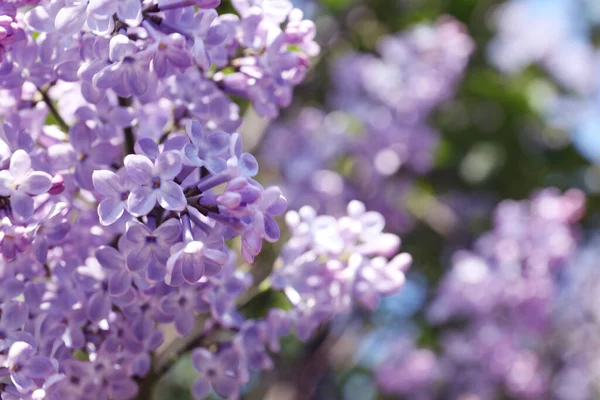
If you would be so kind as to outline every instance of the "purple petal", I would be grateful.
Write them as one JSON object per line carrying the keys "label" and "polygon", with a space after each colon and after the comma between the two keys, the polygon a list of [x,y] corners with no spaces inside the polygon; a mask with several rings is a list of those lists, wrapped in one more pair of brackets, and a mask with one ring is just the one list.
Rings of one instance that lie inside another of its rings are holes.
{"label": "purple petal", "polygon": [[140,184],[146,184],[152,179],[154,166],[150,160],[146,156],[140,155],[127,155],[124,160],[125,167],[128,175],[136,182]]}
{"label": "purple petal", "polygon": [[79,32],[83,26],[87,18],[86,9],[86,3],[82,3],[81,5],[77,6],[61,8],[57,14],[55,20],[55,27],[56,31],[64,35],[72,35]]}
{"label": "purple petal", "polygon": [[150,80],[151,78],[147,71],[143,69],[138,66],[131,67],[133,68],[128,68],[125,72],[125,82],[129,91],[133,94],[137,96],[142,96],[147,93],[150,87]]}
{"label": "purple petal", "polygon": [[21,183],[20,189],[27,193],[31,195],[37,195],[45,193],[51,188],[52,184],[52,177],[48,174],[44,172],[39,171],[35,171],[27,175],[25,179]]}
{"label": "purple petal", "polygon": [[14,177],[12,175],[8,170],[4,170],[0,171],[0,196],[10,196],[13,190]]}
{"label": "purple petal", "polygon": [[198,378],[194,383],[192,387],[192,393],[195,399],[201,400],[206,398],[209,394],[211,389],[209,381],[205,378]]}
{"label": "purple petal", "polygon": [[127,57],[135,54],[137,50],[137,46],[126,35],[122,34],[118,34],[111,38],[109,45],[109,58],[112,62],[116,62],[121,61]]}
{"label": "purple petal", "polygon": [[119,219],[123,215],[124,211],[124,203],[119,199],[114,197],[110,197],[101,201],[98,207],[98,212],[100,223],[105,226],[111,225]]}
{"label": "purple petal", "polygon": [[167,72],[167,60],[165,56],[160,51],[155,54],[155,55],[152,60],[152,67],[157,77],[161,78],[165,76]]}
{"label": "purple petal", "polygon": [[112,15],[114,12],[114,0],[90,0],[88,7],[88,12],[92,12],[96,14],[104,16],[107,15]]}
{"label": "purple petal", "polygon": [[195,321],[194,314],[189,312],[185,312],[183,309],[176,318],[174,322],[175,323],[175,327],[180,336],[186,336],[191,333],[195,325]]}
{"label": "purple petal", "polygon": [[34,209],[34,202],[32,198],[27,194],[21,190],[17,190],[12,193],[10,200],[12,210],[15,216],[19,219],[23,221],[28,221],[32,217]]}
{"label": "purple petal", "polygon": [[204,267],[204,275],[208,277],[216,276],[217,275],[221,272],[222,268],[222,266],[218,264],[211,262],[205,262]]}
{"label": "purple petal", "polygon": [[105,196],[113,196],[117,197],[121,195],[124,191],[124,189],[120,182],[120,178],[113,172],[108,170],[97,170],[92,173],[93,184],[96,190],[100,193]]}
{"label": "purple petal", "polygon": [[218,24],[210,27],[205,37],[204,42],[209,46],[216,46],[222,43],[227,38],[229,31],[227,27],[223,24]]}
{"label": "purple petal", "polygon": [[89,190],[93,190],[93,181],[92,176],[95,169],[94,165],[86,160],[77,164],[75,170],[75,178],[80,187]]}
{"label": "purple petal", "polygon": [[133,26],[138,26],[142,19],[142,15],[141,4],[139,0],[121,0],[117,2],[117,16],[128,25]]}
{"label": "purple petal", "polygon": [[41,356],[34,356],[28,361],[27,366],[27,374],[31,377],[36,379],[41,378],[45,378],[51,375],[54,371],[54,367],[52,363],[48,358]]}
{"label": "purple petal", "polygon": [[31,389],[34,385],[33,379],[27,375],[25,370],[20,371],[12,373],[11,376],[11,380],[16,387],[21,391],[26,392]]}
{"label": "purple petal", "polygon": [[167,56],[169,60],[175,67],[180,68],[185,68],[189,67],[192,63],[191,59],[187,52],[178,49],[176,50],[172,50],[167,53]]}
{"label": "purple petal", "polygon": [[228,144],[229,146],[230,135],[224,132],[216,131],[218,132],[214,132],[206,137],[206,142],[209,146],[213,153],[219,154],[227,150]]}
{"label": "purple petal", "polygon": [[182,189],[179,185],[174,182],[170,181],[163,181],[159,190],[156,191],[157,199],[160,205],[164,208],[168,210],[175,210],[179,211],[184,210],[187,203],[185,196]]}
{"label": "purple petal", "polygon": [[148,265],[147,274],[148,279],[155,282],[159,282],[165,280],[166,269],[164,264],[154,259],[152,259]]}
{"label": "purple petal", "polygon": [[109,289],[109,293],[114,296],[118,296],[124,294],[131,286],[132,280],[131,276],[129,272],[125,270],[121,270],[114,273],[110,278],[108,284]]}
{"label": "purple petal", "polygon": [[120,127],[127,127],[132,125],[134,119],[134,115],[130,109],[123,107],[115,107],[110,113],[109,120],[115,124]]}
{"label": "purple petal", "polygon": [[181,270],[181,263],[179,259],[182,255],[179,253],[175,253],[169,257],[166,266],[165,283],[170,286],[181,286],[184,282]]}
{"label": "purple petal", "polygon": [[214,249],[205,249],[204,252],[204,256],[218,264],[222,265],[228,262],[228,255],[222,251]]}
{"label": "purple petal", "polygon": [[235,394],[239,389],[240,384],[238,382],[238,378],[222,374],[215,378],[212,382],[213,387],[216,393],[223,397],[227,397]]}
{"label": "purple petal", "polygon": [[186,125],[186,131],[191,141],[194,145],[198,146],[202,144],[204,140],[204,130],[202,126],[199,122],[195,120],[190,120]]}
{"label": "purple petal", "polygon": [[264,220],[264,225],[265,239],[269,242],[273,242],[271,243],[278,241],[280,236],[280,232],[279,228],[277,224],[271,217],[265,215]]}
{"label": "purple petal", "polygon": [[141,153],[151,159],[156,159],[159,155],[159,150],[158,146],[155,141],[149,138],[141,138],[136,142],[135,149],[137,153]]}
{"label": "purple petal", "polygon": [[213,354],[205,348],[197,348],[192,352],[191,357],[192,364],[198,372],[204,372],[211,366],[213,359]]}
{"label": "purple petal", "polygon": [[105,35],[109,34],[113,31],[114,27],[114,20],[110,17],[106,17],[91,13],[92,14],[88,14],[87,22],[87,26],[95,33],[101,35]]}
{"label": "purple petal", "polygon": [[194,46],[194,58],[199,67],[205,69],[209,68],[211,64],[209,55],[207,51],[202,38],[196,35]]}
{"label": "purple petal", "polygon": [[19,149],[13,153],[10,161],[9,170],[10,172],[17,181],[24,178],[31,168],[31,160],[29,155],[23,150]]}
{"label": "purple petal", "polygon": [[181,264],[182,274],[185,281],[191,284],[195,283],[202,278],[204,270],[204,264],[199,257],[195,257],[192,255],[188,255],[186,254],[181,257]]}
{"label": "purple petal", "polygon": [[75,150],[79,152],[86,152],[90,149],[93,139],[93,134],[91,130],[86,126],[84,122],[78,122],[70,129],[69,134],[69,140]]}
{"label": "purple petal", "polygon": [[89,318],[92,322],[97,322],[107,317],[109,313],[112,304],[109,298],[104,291],[96,291],[89,300],[86,308],[87,314]]}
{"label": "purple petal", "polygon": [[152,256],[151,252],[146,249],[142,248],[143,249],[135,249],[127,255],[127,265],[130,271],[135,271],[140,270],[145,268],[149,265]]}
{"label": "purple petal", "polygon": [[[122,81],[124,73],[124,68],[118,63],[116,64],[112,64],[104,68],[99,72],[94,75],[93,80],[93,84],[96,88],[101,89],[107,89],[112,88],[119,84]],[[105,96],[101,93],[94,94],[96,93],[88,93],[93,97],[91,100]]]}
{"label": "purple petal", "polygon": [[188,161],[192,165],[199,167],[203,166],[205,163],[205,161],[201,159],[198,155],[198,148],[192,144],[190,143],[186,145],[185,144],[183,151],[184,154]]}
{"label": "purple petal", "polygon": [[48,149],[48,155],[52,166],[55,170],[68,169],[74,165],[76,161],[76,153],[74,147],[69,143],[60,143],[50,146]]}
{"label": "purple petal", "polygon": [[131,379],[127,377],[123,377],[122,379],[114,378],[110,380],[110,398],[117,400],[129,400],[133,398],[137,395],[138,391],[138,385]]}
{"label": "purple petal", "polygon": [[[148,187],[140,187],[135,190],[129,195],[127,203],[127,209],[132,215],[137,216],[141,216],[146,215],[152,210],[156,203],[156,192]],[[183,193],[180,194],[183,196]]]}
{"label": "purple petal", "polygon": [[156,236],[159,242],[170,244],[175,243],[178,239],[181,232],[181,225],[178,220],[174,219],[169,219],[158,227],[154,232],[154,236]]}
{"label": "purple petal", "polygon": [[125,235],[128,240],[136,244],[141,244],[145,243],[146,238],[151,235],[151,231],[146,225],[141,223],[137,221],[131,221],[127,223],[127,230]]}
{"label": "purple petal", "polygon": [[27,24],[37,31],[44,32],[51,32],[55,30],[54,23],[54,15],[50,15],[47,9],[43,6],[39,6],[34,8],[27,13],[25,17]]}
{"label": "purple petal", "polygon": [[26,305],[22,302],[12,301],[2,307],[2,314],[1,323],[4,328],[12,330],[22,327],[28,318],[28,309]]}
{"label": "purple petal", "polygon": [[248,153],[244,153],[239,160],[239,166],[242,171],[243,176],[255,176],[258,172],[258,163],[255,157]]}
{"label": "purple petal", "polygon": [[95,255],[99,263],[105,268],[113,270],[120,270],[124,269],[125,260],[122,254],[116,249],[112,247],[108,246],[101,246],[96,250]]}
{"label": "purple petal", "polygon": [[34,244],[34,252],[37,260],[42,264],[46,262],[49,245],[47,240],[45,236],[40,235],[35,239]]}
{"label": "purple petal", "polygon": [[164,152],[158,156],[155,165],[155,171],[159,174],[161,178],[166,180],[175,178],[181,170],[182,164],[180,155],[174,151],[167,151],[169,152]]}

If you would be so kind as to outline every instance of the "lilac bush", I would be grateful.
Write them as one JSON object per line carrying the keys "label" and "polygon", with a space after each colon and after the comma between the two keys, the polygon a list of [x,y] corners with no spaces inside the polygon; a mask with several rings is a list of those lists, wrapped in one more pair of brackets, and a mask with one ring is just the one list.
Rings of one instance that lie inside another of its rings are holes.
{"label": "lilac bush", "polygon": [[[266,242],[277,242],[281,236],[276,218],[285,212],[287,200],[277,187],[264,187],[257,181],[258,161],[244,149],[239,132],[241,105],[245,99],[259,115],[271,119],[291,103],[293,88],[302,81],[319,46],[314,42],[315,26],[287,1],[233,0],[234,14],[218,14],[219,0],[99,1],[46,0],[5,2],[0,7],[0,84],[1,92],[0,165],[0,398],[5,399],[150,399],[153,386],[180,355],[189,352],[198,377],[191,391],[198,400],[212,394],[238,399],[254,373],[273,367],[271,354],[280,351],[279,339],[294,331],[303,341],[335,315],[349,312],[356,303],[373,309],[381,296],[400,290],[412,258],[406,253],[396,254],[401,242],[396,235],[383,233],[384,216],[366,210],[362,202],[349,202],[346,217],[319,216],[309,206],[286,215],[292,236],[283,246],[277,268],[266,283],[286,294],[291,307],[270,309],[264,317],[247,319],[239,309],[262,285],[240,263],[252,264]],[[165,334],[172,325],[179,340]]]}
{"label": "lilac bush", "polygon": [[[492,230],[479,237],[471,250],[462,250],[455,253],[450,270],[445,275],[427,312],[427,318],[433,324],[445,328],[440,336],[439,353],[416,346],[406,339],[399,342],[380,364],[376,372],[377,381],[384,392],[415,398],[471,398],[499,399],[503,398],[538,399],[590,398],[590,389],[582,387],[576,388],[575,373],[580,372],[580,379],[592,379],[593,368],[582,371],[571,360],[577,348],[559,336],[571,336],[575,325],[564,323],[563,319],[578,316],[569,309],[577,303],[565,301],[581,288],[575,282],[565,285],[564,275],[578,276],[589,273],[570,260],[576,252],[581,234],[577,221],[582,217],[585,200],[582,192],[573,189],[562,193],[555,189],[544,189],[534,194],[530,200],[520,201],[507,200],[499,204],[494,213]],[[393,377],[399,374],[409,374],[406,382],[397,382]],[[574,397],[564,393],[580,393]],[[565,379],[556,378],[560,373]]]}
{"label": "lilac bush", "polygon": [[433,24],[419,24],[404,32],[379,38],[376,54],[349,52],[334,61],[330,73],[333,84],[327,93],[329,109],[302,108],[293,119],[273,126],[263,142],[261,157],[267,166],[280,171],[284,191],[296,206],[307,204],[329,213],[340,214],[349,200],[357,198],[366,203],[368,207],[383,213],[394,231],[407,231],[413,220],[405,208],[406,197],[410,194],[414,179],[431,171],[439,134],[430,126],[429,119],[433,110],[452,95],[474,49],[474,44],[461,23],[449,17],[442,17]]}

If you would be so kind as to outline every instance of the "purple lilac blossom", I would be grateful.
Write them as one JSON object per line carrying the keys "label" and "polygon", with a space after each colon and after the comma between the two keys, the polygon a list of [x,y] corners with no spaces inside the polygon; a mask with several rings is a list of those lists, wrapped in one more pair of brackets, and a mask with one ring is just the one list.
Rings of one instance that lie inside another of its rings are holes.
{"label": "purple lilac blossom", "polygon": [[413,261],[408,253],[396,254],[400,246],[400,239],[396,235],[383,232],[385,221],[382,215],[376,212],[365,210],[365,205],[357,201],[353,201],[348,204],[347,215],[338,219],[327,215],[318,216],[314,209],[306,206],[297,211],[287,212],[286,221],[292,236],[284,246],[272,277],[272,287],[283,290],[292,304],[297,333],[300,338],[306,339],[324,322],[334,315],[349,313],[356,304],[370,310],[376,307],[381,296],[396,292],[401,288],[405,280],[405,272]]}

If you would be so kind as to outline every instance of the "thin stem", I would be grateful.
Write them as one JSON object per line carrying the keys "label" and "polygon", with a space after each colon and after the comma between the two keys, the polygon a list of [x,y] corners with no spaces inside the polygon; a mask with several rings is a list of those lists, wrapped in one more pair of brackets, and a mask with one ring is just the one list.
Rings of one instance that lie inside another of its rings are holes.
{"label": "thin stem", "polygon": [[48,95],[47,90],[43,90],[43,89],[38,87],[38,90],[40,93],[44,102],[47,106],[51,114],[53,115],[61,129],[66,132],[70,131],[68,125],[59,113],[54,104],[52,100]]}
{"label": "thin stem", "polygon": [[[124,137],[125,141],[124,142],[124,147],[125,154],[134,154],[135,138],[132,125],[123,129]],[[119,97],[118,102],[119,106],[123,107],[127,107],[132,105],[131,97],[127,98]]]}

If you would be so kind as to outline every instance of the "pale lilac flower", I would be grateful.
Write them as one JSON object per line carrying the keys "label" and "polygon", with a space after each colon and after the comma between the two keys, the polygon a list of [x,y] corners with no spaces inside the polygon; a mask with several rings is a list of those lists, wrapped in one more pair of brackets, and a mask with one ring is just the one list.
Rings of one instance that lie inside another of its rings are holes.
{"label": "pale lilac flower", "polygon": [[217,173],[227,169],[227,163],[222,156],[229,148],[230,140],[230,136],[224,132],[217,131],[206,135],[200,123],[196,121],[190,121],[186,126],[186,132],[190,138],[191,142],[184,147],[184,153],[188,162],[197,167],[205,166],[210,172]]}
{"label": "pale lilac flower", "polygon": [[40,356],[35,354],[35,349],[29,343],[23,342],[15,342],[10,348],[8,355],[8,366],[10,373],[11,380],[19,390],[27,391],[35,387],[34,379],[41,379],[49,377],[53,373],[55,369],[50,360],[46,357]]}
{"label": "pale lilac flower", "polygon": [[145,215],[149,213],[158,201],[160,206],[168,210],[183,210],[186,205],[186,200],[181,187],[171,180],[181,171],[182,162],[181,158],[177,152],[170,151],[161,153],[153,164],[146,156],[140,155],[128,155],[124,161],[127,174],[138,185],[129,196],[127,206],[128,210],[132,215],[137,216]]}
{"label": "pale lilac flower", "polygon": [[0,195],[10,197],[11,207],[13,214],[20,220],[27,221],[32,217],[34,210],[34,202],[32,196],[39,195],[47,192],[52,186],[52,178],[49,174],[39,171],[33,171],[31,167],[31,158],[24,150],[17,150],[11,157],[9,170],[0,171]]}
{"label": "pale lilac flower", "polygon": [[128,176],[120,176],[109,170],[95,170],[92,175],[93,183],[94,187],[99,193],[103,195],[103,199],[98,206],[98,214],[102,225],[110,225],[117,221],[123,214],[127,206],[127,202],[132,190],[135,188],[135,184]]}
{"label": "pale lilac flower", "polygon": [[241,385],[237,376],[237,371],[239,363],[239,357],[233,349],[230,349],[214,354],[207,350],[202,348],[198,348],[192,352],[192,363],[194,367],[201,375],[195,382],[192,389],[192,393],[196,399],[203,399],[209,395],[212,389],[219,395],[223,397],[236,397],[239,393]]}

